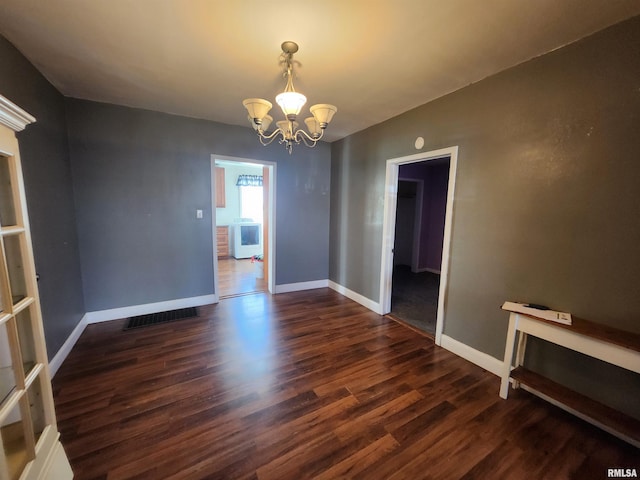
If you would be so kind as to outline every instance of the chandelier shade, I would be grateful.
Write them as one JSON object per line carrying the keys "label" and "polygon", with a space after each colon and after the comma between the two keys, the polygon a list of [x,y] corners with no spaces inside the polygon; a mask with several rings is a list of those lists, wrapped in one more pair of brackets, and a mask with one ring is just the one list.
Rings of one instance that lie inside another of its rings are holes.
{"label": "chandelier shade", "polygon": [[281,63],[285,66],[283,75],[286,79],[286,85],[284,91],[276,96],[276,102],[280,107],[286,119],[275,123],[277,127],[271,134],[268,130],[274,119],[268,114],[272,107],[272,103],[266,100],[258,98],[248,98],[242,102],[248,113],[248,117],[262,144],[266,146],[278,138],[280,143],[284,145],[291,155],[293,144],[303,143],[309,147],[314,147],[323,136],[325,130],[337,111],[337,107],[330,104],[318,104],[311,106],[309,110],[313,116],[303,120],[309,132],[298,128],[297,117],[306,103],[307,99],[303,94],[296,92],[293,83],[293,54],[298,51],[298,45],[290,41],[282,43]]}
{"label": "chandelier shade", "polygon": [[321,126],[324,125],[324,129],[332,119],[337,110],[335,106],[327,104],[317,104],[310,107],[310,111],[316,120]]}
{"label": "chandelier shade", "polygon": [[262,119],[261,123],[259,124],[255,123],[253,118],[249,115],[248,114],[248,118],[254,130],[263,129],[261,130],[266,131],[270,128],[269,127],[273,120],[273,116],[266,114]]}
{"label": "chandelier shade", "polygon": [[283,120],[276,122],[278,129],[282,131],[285,137],[293,135],[293,133],[297,130],[299,125],[298,122],[290,122],[286,120]]}
{"label": "chandelier shade", "polygon": [[309,117],[304,120],[304,121],[311,136],[315,138],[321,135],[322,129],[319,124],[314,117]]}
{"label": "chandelier shade", "polygon": [[243,100],[243,104],[248,111],[250,117],[255,121],[256,119],[261,121],[268,113],[272,107],[272,103],[266,100],[258,98],[251,98]]}
{"label": "chandelier shade", "polygon": [[262,122],[261,126],[264,131],[266,131],[270,128],[269,127],[273,120],[273,117],[269,115],[265,115],[262,120]]}
{"label": "chandelier shade", "polygon": [[276,101],[281,108],[286,118],[289,119],[289,117],[293,116],[293,120],[299,114],[307,99],[304,95],[297,92],[289,91],[290,92],[284,91],[286,92],[281,93],[276,96]]}

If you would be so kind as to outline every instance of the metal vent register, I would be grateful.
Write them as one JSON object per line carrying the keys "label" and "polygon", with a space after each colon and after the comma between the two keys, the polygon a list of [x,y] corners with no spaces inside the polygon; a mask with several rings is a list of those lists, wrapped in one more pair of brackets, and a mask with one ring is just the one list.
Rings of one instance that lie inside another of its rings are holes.
{"label": "metal vent register", "polygon": [[139,328],[157,324],[164,323],[182,319],[197,317],[197,309],[194,307],[190,307],[181,309],[163,312],[148,314],[129,318],[124,330]]}

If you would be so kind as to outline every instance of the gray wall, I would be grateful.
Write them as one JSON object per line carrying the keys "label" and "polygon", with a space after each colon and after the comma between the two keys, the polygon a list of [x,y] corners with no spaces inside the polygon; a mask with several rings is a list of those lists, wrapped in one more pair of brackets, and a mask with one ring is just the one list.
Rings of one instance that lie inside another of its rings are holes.
{"label": "gray wall", "polygon": [[[425,151],[456,145],[460,146],[454,206],[449,292],[443,333],[499,359],[503,354],[508,316],[498,308],[505,299],[543,303],[575,315],[636,332],[640,331],[640,248],[640,54],[640,17],[636,17],[568,46],[525,63],[332,144],[332,182],[330,279],[378,302],[385,160],[415,153],[414,141],[419,135],[425,137]],[[553,348],[537,343],[530,350],[532,366],[640,416],[640,382],[637,375],[627,375]]]}
{"label": "gray wall", "polygon": [[6,40],[0,35],[0,93],[36,117],[37,121],[18,134],[30,220],[36,269],[40,275],[39,288],[47,349],[50,358],[56,353],[85,313],[84,309],[72,184],[66,129],[64,97]]}
{"label": "gray wall", "polygon": [[[276,284],[328,279],[329,232],[330,146],[321,143],[317,148],[296,147],[291,157],[280,144],[262,147],[251,129],[142,110],[67,98],[69,139],[74,179],[84,292],[87,312],[204,295],[213,293],[213,264],[211,210],[210,155],[215,154],[276,162]],[[195,219],[195,209],[204,209],[204,219]]]}

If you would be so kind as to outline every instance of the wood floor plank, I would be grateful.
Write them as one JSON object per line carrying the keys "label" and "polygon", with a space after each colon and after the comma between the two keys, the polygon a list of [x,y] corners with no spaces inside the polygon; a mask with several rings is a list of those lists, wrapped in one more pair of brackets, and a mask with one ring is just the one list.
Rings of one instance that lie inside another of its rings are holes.
{"label": "wood floor plank", "polygon": [[382,424],[386,417],[406,408],[423,398],[421,394],[414,390],[412,390],[402,395],[391,399],[380,405],[376,402],[372,402],[372,408],[358,414],[353,414],[349,421],[334,430],[337,436],[343,441],[352,438],[371,426],[377,424]]}
{"label": "wood floor plank", "polygon": [[317,480],[333,480],[339,478],[351,478],[380,458],[383,458],[392,453],[399,445],[392,435],[388,434],[383,437],[369,444],[369,445],[330,467],[314,478]]}
{"label": "wood floor plank", "polygon": [[228,298],[215,305],[199,307],[199,317],[123,332],[124,320],[89,325],[56,375],[53,386],[61,438],[77,480],[149,479],[153,480],[357,478],[367,479],[546,478],[570,479],[606,478],[606,468],[638,468],[638,450],[521,390],[512,393],[507,401],[498,398],[499,378],[435,345],[433,341],[326,288],[278,295],[256,294]]}

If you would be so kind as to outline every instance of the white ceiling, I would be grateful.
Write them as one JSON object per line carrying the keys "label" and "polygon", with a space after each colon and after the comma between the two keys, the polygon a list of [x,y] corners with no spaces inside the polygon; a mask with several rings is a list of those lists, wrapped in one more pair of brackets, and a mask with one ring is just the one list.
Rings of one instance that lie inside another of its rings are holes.
{"label": "white ceiling", "polygon": [[[254,0],[0,0],[0,31],[66,96],[143,108],[238,125],[249,125],[241,101],[248,97],[272,98],[285,87],[279,60],[281,42],[289,39],[299,43],[295,87],[309,98],[307,106],[317,103],[334,103],[339,109],[325,136],[329,142],[378,123],[500,71],[574,41],[621,20],[640,14],[640,0],[345,0],[259,2]],[[274,117],[282,117],[274,108]]]}

